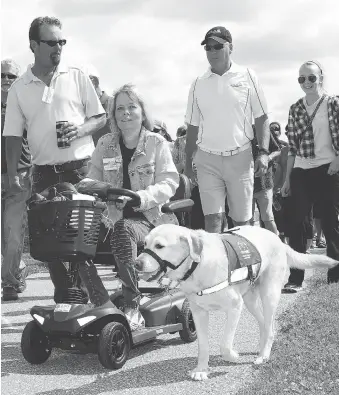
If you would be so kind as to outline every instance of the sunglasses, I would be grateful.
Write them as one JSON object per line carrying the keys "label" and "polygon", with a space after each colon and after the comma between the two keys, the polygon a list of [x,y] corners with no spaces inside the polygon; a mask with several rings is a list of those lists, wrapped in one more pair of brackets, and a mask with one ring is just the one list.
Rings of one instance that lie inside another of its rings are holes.
{"label": "sunglasses", "polygon": [[205,51],[210,52],[208,51],[217,50],[215,51],[221,50],[224,46],[224,44],[216,44],[214,45],[205,45],[204,47]]}
{"label": "sunglasses", "polygon": [[42,40],[38,40],[38,42],[42,42],[47,44],[48,46],[53,47],[57,45],[58,43],[60,46],[64,46],[65,45],[67,41],[66,39],[58,40],[59,41],[53,40],[44,40],[40,39]]}
{"label": "sunglasses", "polygon": [[18,77],[12,74],[5,73],[1,73],[1,78],[3,78],[3,79],[7,77],[7,78],[11,80],[14,80]]}
{"label": "sunglasses", "polygon": [[307,79],[312,83],[316,82],[317,78],[317,76],[311,74],[307,77],[303,76],[298,77],[298,82],[299,84],[303,84]]}
{"label": "sunglasses", "polygon": [[272,126],[271,128],[270,126],[270,130],[273,132],[279,132],[280,130],[280,128],[276,126]]}

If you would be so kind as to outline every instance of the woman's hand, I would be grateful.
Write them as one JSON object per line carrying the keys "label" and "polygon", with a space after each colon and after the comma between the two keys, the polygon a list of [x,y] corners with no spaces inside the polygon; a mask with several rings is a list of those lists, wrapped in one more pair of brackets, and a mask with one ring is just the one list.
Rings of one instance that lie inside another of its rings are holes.
{"label": "woman's hand", "polygon": [[329,176],[330,175],[333,175],[339,172],[339,156],[337,156],[330,164],[328,171]]}
{"label": "woman's hand", "polygon": [[267,171],[268,168],[269,156],[265,154],[259,154],[254,163],[254,176],[257,177],[261,177],[265,175]]}
{"label": "woman's hand", "polygon": [[286,197],[289,196],[291,191],[290,190],[290,182],[289,180],[285,180],[285,181],[281,189],[281,193],[282,197]]}
{"label": "woman's hand", "polygon": [[118,210],[123,210],[128,201],[132,200],[131,199],[130,197],[124,196],[119,196],[115,201],[116,206]]}

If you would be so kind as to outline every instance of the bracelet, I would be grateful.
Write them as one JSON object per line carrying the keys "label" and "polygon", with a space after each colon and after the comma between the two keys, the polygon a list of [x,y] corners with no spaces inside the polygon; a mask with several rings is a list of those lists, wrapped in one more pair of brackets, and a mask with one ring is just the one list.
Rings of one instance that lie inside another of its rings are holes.
{"label": "bracelet", "polygon": [[259,148],[259,154],[266,154],[268,157],[270,154],[271,153],[267,150],[263,148]]}

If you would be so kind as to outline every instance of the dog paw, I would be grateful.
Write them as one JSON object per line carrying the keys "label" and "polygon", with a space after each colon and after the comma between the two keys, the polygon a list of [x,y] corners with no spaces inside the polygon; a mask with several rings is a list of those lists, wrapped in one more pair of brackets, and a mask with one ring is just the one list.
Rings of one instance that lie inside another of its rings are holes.
{"label": "dog paw", "polygon": [[266,363],[268,360],[268,358],[266,357],[259,356],[259,357],[255,359],[253,363],[255,364],[253,365],[258,365]]}
{"label": "dog paw", "polygon": [[196,369],[195,369],[189,373],[189,374],[192,379],[196,381],[200,381],[207,380],[208,378],[208,373],[207,371],[203,371]]}
{"label": "dog paw", "polygon": [[239,358],[239,354],[234,350],[227,350],[228,351],[223,350],[221,353],[222,359],[228,362],[237,362],[238,358]]}

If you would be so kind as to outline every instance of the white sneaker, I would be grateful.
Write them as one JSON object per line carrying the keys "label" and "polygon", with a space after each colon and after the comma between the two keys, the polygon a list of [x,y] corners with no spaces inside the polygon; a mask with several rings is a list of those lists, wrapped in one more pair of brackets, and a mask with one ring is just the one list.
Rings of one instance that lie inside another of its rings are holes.
{"label": "white sneaker", "polygon": [[129,323],[131,330],[134,331],[138,329],[141,329],[145,327],[145,321],[142,315],[139,310],[140,309],[130,308],[125,308],[124,313]]}

